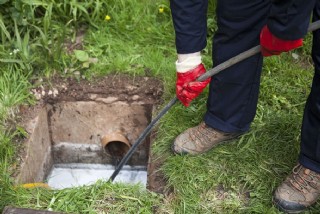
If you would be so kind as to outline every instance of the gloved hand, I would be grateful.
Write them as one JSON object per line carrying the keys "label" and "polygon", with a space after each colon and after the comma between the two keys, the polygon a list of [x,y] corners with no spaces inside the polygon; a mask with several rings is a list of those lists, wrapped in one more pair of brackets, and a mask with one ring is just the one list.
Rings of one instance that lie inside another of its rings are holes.
{"label": "gloved hand", "polygon": [[283,52],[287,52],[291,50],[299,47],[303,45],[303,39],[292,40],[290,41],[281,39],[272,34],[269,29],[266,24],[266,26],[264,26],[260,34],[260,38],[261,52],[263,56],[267,56],[278,55],[282,53]]}
{"label": "gloved hand", "polygon": [[197,67],[186,72],[177,72],[176,90],[176,94],[177,98],[181,101],[184,106],[188,107],[193,99],[194,99],[200,94],[210,81],[211,77],[201,82],[198,82],[195,80],[207,71],[202,63],[197,66]]}

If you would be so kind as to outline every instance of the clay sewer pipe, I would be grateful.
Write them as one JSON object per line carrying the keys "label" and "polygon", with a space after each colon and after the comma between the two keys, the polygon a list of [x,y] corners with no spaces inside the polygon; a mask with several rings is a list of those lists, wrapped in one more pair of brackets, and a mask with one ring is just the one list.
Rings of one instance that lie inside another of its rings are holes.
{"label": "clay sewer pipe", "polygon": [[122,132],[117,131],[104,135],[101,139],[101,145],[104,150],[109,154],[112,156],[122,157],[128,152],[131,147],[131,145],[128,140],[124,135]]}

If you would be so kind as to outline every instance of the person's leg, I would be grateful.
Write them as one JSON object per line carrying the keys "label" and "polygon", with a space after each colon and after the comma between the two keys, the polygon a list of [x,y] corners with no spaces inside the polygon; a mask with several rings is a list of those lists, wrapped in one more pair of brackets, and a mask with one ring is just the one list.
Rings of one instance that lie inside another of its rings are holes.
{"label": "person's leg", "polygon": [[[207,104],[208,108],[203,123],[187,130],[181,134],[176,138],[172,148],[175,153],[180,153],[197,154],[205,152],[222,142],[232,139],[249,129],[249,126],[254,117],[257,103],[262,65],[262,54],[258,54],[225,70],[212,78],[210,85],[210,92]],[[259,37],[261,29],[266,23],[270,5],[270,1],[256,0],[219,0],[217,4],[217,20],[218,30],[215,34],[213,41],[213,57],[214,65],[217,65],[259,44]]]}
{"label": "person's leg", "polygon": [[[261,54],[257,54],[227,69],[212,77],[207,105],[207,112],[204,119],[206,124],[224,132],[243,132],[248,131],[250,124],[255,116],[258,97],[263,58]],[[217,65],[240,53],[260,44],[259,37],[262,27],[266,24],[267,18],[270,8],[270,1],[250,0],[220,0],[217,6],[217,20],[218,30],[215,34],[213,41],[213,64]]]}
{"label": "person's leg", "polygon": [[[311,92],[307,101],[305,108],[302,128],[301,133],[301,147],[299,159],[300,163],[306,167],[316,172],[320,172],[320,95],[320,34],[320,30],[318,30],[313,32],[313,37],[312,58],[314,63],[315,71]],[[314,10],[313,17],[313,21],[317,21],[320,20],[320,3],[318,0]]]}
{"label": "person's leg", "polygon": [[[314,63],[315,71],[311,91],[307,100],[304,112],[303,121],[301,131],[301,146],[299,158],[299,165],[295,167],[292,174],[288,176],[286,180],[276,189],[274,196],[274,200],[276,207],[283,211],[290,212],[300,212],[316,202],[320,195],[320,30],[318,30],[313,33],[313,39],[312,56]],[[313,21],[320,20],[320,2],[317,0],[313,15]]]}
{"label": "person's leg", "polygon": [[[320,173],[320,30],[317,30],[313,36],[313,41],[312,56],[314,63],[315,68],[315,72],[312,85],[311,92],[309,96],[305,107],[303,120],[301,132],[301,148],[299,158],[299,162],[306,167],[312,170]],[[319,20],[320,16],[320,4],[318,0],[319,8],[318,13],[313,16]]]}

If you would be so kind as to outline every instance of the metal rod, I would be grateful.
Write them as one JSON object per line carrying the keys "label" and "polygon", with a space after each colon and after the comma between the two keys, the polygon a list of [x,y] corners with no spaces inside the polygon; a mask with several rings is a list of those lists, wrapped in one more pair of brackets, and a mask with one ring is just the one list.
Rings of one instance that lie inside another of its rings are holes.
{"label": "metal rod", "polygon": [[136,149],[143,141],[148,134],[149,134],[153,127],[164,114],[176,103],[178,99],[175,96],[160,112],[151,122],[142,133],[136,141],[131,147],[127,153],[118,165],[113,173],[109,179],[109,181],[113,181],[118,174],[119,172],[122,168],[127,162],[130,158]]}
{"label": "metal rod", "polygon": [[[134,152],[138,146],[142,143],[145,138],[150,132],[155,124],[157,123],[159,119],[163,117],[172,106],[178,101],[177,97],[172,98],[169,102],[151,122],[142,133],[126,154],[118,165],[113,173],[109,179],[109,181],[113,181],[118,174],[119,172],[131,157]],[[235,64],[256,54],[260,53],[260,45],[258,45],[254,47],[237,55],[222,63],[211,69],[197,79],[197,81],[202,81],[210,77]],[[308,32],[311,32],[320,29],[320,20],[315,22],[314,22],[309,25]]]}

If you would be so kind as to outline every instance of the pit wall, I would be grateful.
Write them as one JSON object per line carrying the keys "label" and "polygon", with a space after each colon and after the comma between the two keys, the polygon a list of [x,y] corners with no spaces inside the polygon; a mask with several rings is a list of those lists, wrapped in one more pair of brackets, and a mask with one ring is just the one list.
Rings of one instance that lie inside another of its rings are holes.
{"label": "pit wall", "polygon": [[53,163],[51,152],[51,142],[49,132],[47,110],[46,106],[39,111],[36,117],[29,121],[25,128],[29,136],[24,144],[23,148],[24,152],[24,156],[16,177],[16,183],[25,183],[42,182],[45,177],[46,177],[48,172],[51,168]]}
{"label": "pit wall", "polygon": [[[78,102],[63,102],[54,104],[48,112],[54,156],[54,163],[100,163],[104,164],[112,162],[111,156],[101,149],[101,138],[112,133],[121,133],[132,145],[151,120],[151,107],[140,105],[129,105],[124,103],[116,104],[107,104],[90,101],[80,101]],[[145,145],[138,148],[130,160],[128,164],[141,165],[146,165],[148,158],[148,150]]]}

